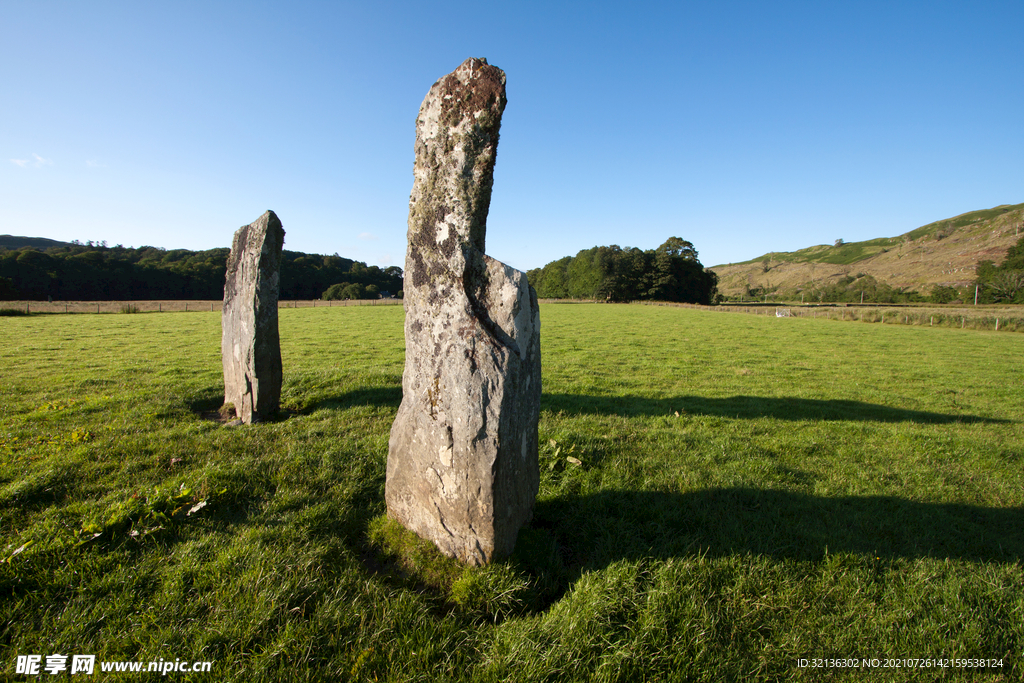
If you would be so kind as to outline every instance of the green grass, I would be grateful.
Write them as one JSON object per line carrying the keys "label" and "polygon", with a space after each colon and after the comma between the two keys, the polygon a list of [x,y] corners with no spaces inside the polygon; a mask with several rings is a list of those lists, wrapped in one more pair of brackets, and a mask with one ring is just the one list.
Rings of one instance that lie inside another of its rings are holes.
{"label": "green grass", "polygon": [[935,234],[946,227],[959,228],[975,223],[992,220],[1010,212],[1024,208],[1024,204],[1017,205],[1002,205],[989,209],[970,212],[957,216],[953,218],[932,223],[907,233],[908,239],[917,239]]}
{"label": "green grass", "polygon": [[[727,315],[669,307],[546,304],[541,310],[544,383],[540,429],[542,486],[533,518],[509,560],[481,569],[461,567],[384,518],[383,489],[389,430],[401,397],[403,347],[401,307],[365,307],[282,310],[281,333],[285,375],[282,419],[253,427],[225,427],[215,420],[222,398],[219,313],[13,317],[0,320],[0,669],[13,678],[16,654],[96,654],[98,660],[210,660],[214,671],[180,680],[535,681],[576,680],[1019,680],[1024,674],[1024,410],[1021,336],[981,331],[890,325],[838,325],[826,320]],[[799,668],[798,658],[1001,658],[1004,667],[984,674],[969,669],[858,671]]]}
{"label": "green grass", "polygon": [[893,247],[899,243],[899,238],[878,238],[865,241],[845,243],[833,246],[817,245],[792,252],[774,252],[746,261],[728,264],[732,266],[752,264],[756,263],[760,264],[766,259],[770,259],[777,266],[779,262],[800,263],[825,263],[847,265],[861,261]]}

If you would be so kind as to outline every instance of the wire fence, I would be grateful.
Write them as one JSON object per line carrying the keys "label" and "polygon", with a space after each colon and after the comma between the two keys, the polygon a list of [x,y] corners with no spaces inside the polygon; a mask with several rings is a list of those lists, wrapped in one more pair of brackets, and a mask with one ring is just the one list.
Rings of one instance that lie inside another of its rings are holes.
{"label": "wire fence", "polygon": [[[223,302],[219,300],[173,300],[147,301],[14,301],[0,302],[0,310],[23,312],[27,314],[70,314],[180,312],[216,312],[222,309]],[[367,300],[297,300],[279,301],[278,305],[279,309],[401,305],[403,301],[399,299],[371,299]]]}
{"label": "wire fence", "polygon": [[935,307],[860,305],[782,305],[774,304],[750,306],[728,304],[711,306],[663,302],[641,302],[646,305],[679,307],[697,310],[739,313],[781,318],[807,318],[840,321],[955,328],[981,330],[1024,332],[1024,306],[1004,306],[955,307],[941,308]]}

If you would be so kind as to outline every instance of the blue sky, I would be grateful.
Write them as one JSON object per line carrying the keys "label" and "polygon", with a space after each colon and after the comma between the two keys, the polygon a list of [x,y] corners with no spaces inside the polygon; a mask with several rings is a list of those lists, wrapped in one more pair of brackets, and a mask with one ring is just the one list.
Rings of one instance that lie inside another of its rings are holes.
{"label": "blue sky", "polygon": [[487,253],[524,271],[597,244],[655,248],[673,234],[691,240],[708,266],[819,244],[891,236],[967,211],[1024,202],[1024,2],[465,2],[73,2],[0,0],[0,203],[4,233],[189,249],[229,247],[233,231],[271,208],[283,219],[287,249],[340,255],[379,265],[403,265],[416,113],[430,85],[469,57],[484,57],[507,72],[508,104],[503,119],[487,238]]}

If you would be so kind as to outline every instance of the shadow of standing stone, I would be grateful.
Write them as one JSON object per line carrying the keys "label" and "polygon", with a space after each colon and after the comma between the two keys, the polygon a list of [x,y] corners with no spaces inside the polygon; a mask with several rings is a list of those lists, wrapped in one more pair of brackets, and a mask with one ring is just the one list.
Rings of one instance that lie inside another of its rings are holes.
{"label": "shadow of standing stone", "polygon": [[238,421],[247,424],[267,419],[279,409],[282,381],[282,366],[278,326],[278,307],[281,257],[285,232],[280,221],[273,211],[268,211],[253,223],[236,231],[228,260],[222,314],[222,357],[225,391],[225,404],[233,404]]}
{"label": "shadow of standing stone", "polygon": [[404,291],[406,355],[402,402],[391,431],[385,494],[389,515],[451,556],[478,566],[512,553],[520,527],[530,520],[539,485],[538,428],[541,387],[539,312],[536,294],[524,274],[484,254],[486,225],[501,116],[506,103],[504,72],[481,59],[468,59],[453,73],[437,81],[424,99],[417,121],[414,185],[411,196]]}

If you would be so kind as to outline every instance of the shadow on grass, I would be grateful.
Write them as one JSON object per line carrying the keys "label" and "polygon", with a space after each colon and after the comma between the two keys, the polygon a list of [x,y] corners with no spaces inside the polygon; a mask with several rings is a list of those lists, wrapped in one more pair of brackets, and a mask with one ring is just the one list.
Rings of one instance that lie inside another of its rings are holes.
{"label": "shadow on grass", "polygon": [[926,558],[1009,563],[1024,561],[1024,508],[998,509],[967,505],[921,503],[888,496],[826,498],[797,492],[740,488],[718,488],[683,494],[637,491],[606,491],[584,496],[571,496],[537,502],[532,522],[520,532],[514,561],[538,578],[538,585],[544,587],[543,605],[556,601],[583,572],[603,568],[617,560],[756,555],[780,560],[817,561],[827,554],[850,553],[885,560]]}
{"label": "shadow on grass", "polygon": [[785,397],[779,398],[748,396],[736,396],[725,398],[709,398],[697,396],[683,396],[659,399],[633,396],[615,397],[544,393],[541,402],[542,409],[569,414],[590,414],[632,416],[653,416],[679,413],[749,419],[765,417],[787,420],[825,420],[923,423],[928,424],[971,423],[1007,423],[1007,420],[966,415],[953,415],[903,409],[849,400],[826,400]]}
{"label": "shadow on grass", "polygon": [[187,407],[190,412],[204,416],[209,413],[216,413],[224,403],[224,393],[223,388],[218,388],[210,387],[205,389],[200,393],[189,398],[186,402]]}
{"label": "shadow on grass", "polygon": [[[627,417],[669,415],[680,413],[747,419],[767,417],[785,420],[819,420],[885,422],[910,422],[928,424],[976,423],[1005,424],[1009,420],[959,414],[946,414],[896,408],[850,400],[831,400],[745,396],[722,398],[709,398],[697,396],[683,396],[659,399],[633,396],[613,397],[543,393],[541,401],[541,410],[576,414],[618,415]],[[402,399],[402,386],[361,388],[335,395],[321,396],[300,405],[283,407],[275,421],[286,418],[293,414],[308,414],[321,409],[341,410],[356,406],[391,407],[397,409]],[[189,410],[208,419],[216,419],[223,400],[222,393],[205,393],[189,402]]]}
{"label": "shadow on grass", "polygon": [[[334,410],[342,410],[356,406],[392,407],[397,409],[402,400],[402,387],[373,387],[355,390],[335,395],[319,397],[308,402],[298,401],[291,404],[283,404],[277,413],[264,422],[280,422],[297,414],[306,415],[321,409]],[[205,419],[224,423],[230,420],[219,412],[223,403],[223,389],[208,390],[186,402],[189,411]]]}
{"label": "shadow on grass", "polygon": [[355,406],[393,407],[397,409],[402,399],[402,386],[387,386],[385,387],[372,387],[355,390],[332,396],[322,397],[304,406],[299,412],[305,414],[321,409],[331,409],[340,410]]}

